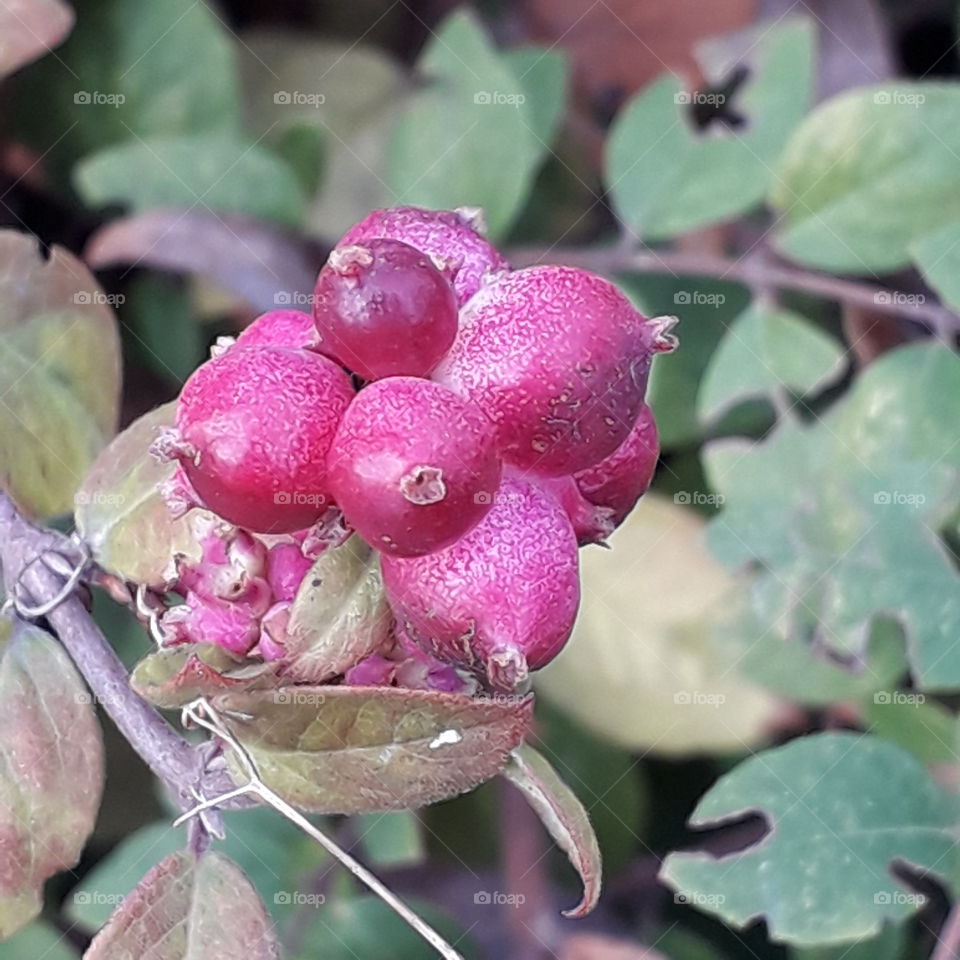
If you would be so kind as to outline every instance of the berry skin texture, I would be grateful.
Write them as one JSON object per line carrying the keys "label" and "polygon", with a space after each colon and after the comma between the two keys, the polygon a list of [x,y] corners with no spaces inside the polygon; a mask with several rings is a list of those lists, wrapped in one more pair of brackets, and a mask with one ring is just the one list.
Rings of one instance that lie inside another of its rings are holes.
{"label": "berry skin texture", "polygon": [[382,379],[362,389],[343,416],[328,458],[329,487],[348,522],[371,547],[395,556],[418,556],[448,547],[478,523],[489,510],[500,482],[501,465],[491,424],[479,410],[439,384],[410,376]]}
{"label": "berry skin texture", "polygon": [[385,237],[404,242],[457,270],[452,282],[460,306],[471,297],[492,277],[508,269],[508,264],[500,254],[478,231],[479,214],[476,210],[438,211],[414,207],[399,207],[374,211],[348,231],[341,240],[340,246],[361,244],[378,237]]}
{"label": "berry skin texture", "polygon": [[609,509],[614,528],[620,525],[649,487],[658,461],[660,449],[657,429],[651,409],[644,403],[629,435],[612,454],[599,463],[574,475],[576,485],[583,497],[596,507]]}
{"label": "berry skin texture", "polygon": [[570,636],[579,603],[578,545],[572,528],[557,500],[531,482],[507,477],[493,507],[481,523],[447,550],[416,558],[382,557],[382,570],[388,597],[395,613],[412,640],[438,659],[470,670],[495,689],[510,691],[527,678],[529,671],[544,666],[557,655]]}
{"label": "berry skin texture", "polygon": [[317,332],[311,315],[300,311],[289,309],[279,309],[262,314],[246,327],[236,339],[236,345],[242,347],[265,346],[278,346],[303,349],[317,349],[318,343]]}
{"label": "berry skin texture", "polygon": [[426,254],[398,240],[381,238],[335,248],[319,274],[314,295],[314,318],[321,351],[369,381],[396,375],[427,376],[451,346],[457,331],[457,300],[449,281]]}
{"label": "berry skin texture", "polygon": [[614,452],[627,436],[643,401],[652,355],[674,347],[667,320],[647,321],[612,283],[587,271],[561,266],[538,266],[509,273],[483,288],[461,311],[459,332],[451,350],[434,372],[433,378],[479,406],[494,422],[503,459],[524,468],[551,475],[568,474],[589,468]]}
{"label": "berry skin texture", "polygon": [[326,457],[341,417],[355,394],[347,374],[331,360],[314,353],[277,347],[234,348],[198,367],[184,387],[176,410],[177,439],[167,442],[167,453],[177,457],[194,490],[207,508],[229,522],[258,533],[287,533],[311,526],[331,504],[326,473]]}

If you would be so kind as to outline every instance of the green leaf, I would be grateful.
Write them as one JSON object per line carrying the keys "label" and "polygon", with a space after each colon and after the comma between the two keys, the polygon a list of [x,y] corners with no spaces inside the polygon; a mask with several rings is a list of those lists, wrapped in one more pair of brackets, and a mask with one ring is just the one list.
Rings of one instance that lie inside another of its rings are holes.
{"label": "green leaf", "polygon": [[[439,801],[462,793],[495,776],[506,764],[510,751],[523,741],[532,714],[532,697],[504,701],[478,700],[463,695],[392,688],[329,686],[285,686],[272,691],[223,694],[213,700],[233,733],[250,752],[265,783],[292,804],[305,810],[327,813],[353,813],[406,809]],[[246,783],[246,777],[231,755],[231,768],[238,783]]]}
{"label": "green leaf", "polygon": [[174,520],[158,491],[158,485],[172,475],[176,465],[160,463],[147,452],[160,429],[172,425],[175,404],[171,402],[155,409],[137,420],[115,438],[94,463],[76,496],[76,526],[100,566],[122,579],[161,588],[175,580],[174,558],[179,555],[198,562],[200,555],[200,546],[193,532],[191,515]]}
{"label": "green leaf", "polygon": [[607,157],[607,180],[614,204],[622,220],[641,236],[651,240],[668,238],[714,222],[738,216],[761,202],[774,178],[772,169],[794,127],[807,110],[812,78],[813,30],[809,21],[798,19],[745,34],[741,48],[727,51],[707,65],[711,79],[720,82],[746,57],[755,62],[731,109],[747,119],[742,129],[722,128],[717,121],[703,134],[693,129],[689,113],[692,95],[684,91],[678,78],[667,74],[636,95],[623,110],[612,128]]}
{"label": "green leaf", "polygon": [[130,686],[145,699],[157,706],[168,709],[176,709],[200,697],[237,689],[244,690],[277,683],[275,664],[254,660],[240,661],[219,645],[195,643],[162,649],[149,654],[137,664],[130,676]]}
{"label": "green leaf", "polygon": [[115,318],[106,296],[83,263],[63,249],[55,246],[46,260],[41,255],[35,238],[10,230],[0,231],[0,481],[25,510],[43,516],[59,515],[71,510],[73,494],[96,455],[116,431],[120,386],[120,351]]}
{"label": "green leaf", "polygon": [[0,11],[0,79],[59,45],[71,30],[75,19],[72,9],[60,0],[6,0]]}
{"label": "green leaf", "polygon": [[727,609],[743,601],[741,588],[708,552],[704,538],[705,524],[694,512],[648,493],[610,540],[612,549],[583,551],[581,565],[583,596],[597,601],[583,603],[572,638],[557,658],[535,677],[536,689],[555,706],[606,741],[630,750],[669,755],[739,752],[763,740],[779,709],[774,698],[741,675],[742,647],[725,641],[716,623]]}
{"label": "green leaf", "polygon": [[777,244],[787,255],[811,265],[837,272],[870,273],[893,270],[909,264],[911,243],[960,219],[960,170],[955,159],[960,148],[960,129],[955,121],[960,102],[960,92],[954,84],[897,82],[847,91],[821,105],[797,129],[781,159],[770,199],[782,216]]}
{"label": "green leaf", "polygon": [[[300,949],[290,954],[293,960],[421,960],[436,956],[415,931],[386,904],[377,897],[365,895],[352,897],[339,897],[321,905],[315,910],[301,938]],[[413,899],[407,901],[410,906],[466,957],[478,957],[477,952],[457,923],[433,905]]]}
{"label": "green leaf", "polygon": [[896,623],[883,619],[874,622],[864,655],[846,662],[836,657],[829,648],[799,639],[785,641],[783,637],[745,612],[742,617],[733,619],[729,629],[736,634],[743,649],[741,664],[744,674],[766,688],[799,703],[812,706],[824,706],[843,701],[859,700],[880,690],[893,690],[908,670],[902,631]]}
{"label": "green leaf", "polygon": [[957,721],[948,709],[917,692],[888,689],[873,694],[864,704],[865,721],[868,731],[908,750],[924,763],[953,763],[956,757]]}
{"label": "green leaf", "polygon": [[91,698],[73,664],[56,641],[41,629],[19,622],[12,624],[0,620],[0,741],[0,834],[3,838],[3,870],[0,876],[0,940],[6,939],[40,913],[44,883],[52,875],[76,864],[95,823],[103,788],[103,745]]}
{"label": "green leaf", "polygon": [[226,838],[218,843],[218,849],[235,861],[254,884],[261,898],[278,924],[286,927],[296,907],[292,894],[297,891],[311,890],[317,874],[329,860],[328,854],[313,840],[271,807],[256,807],[251,809],[224,812]]}
{"label": "green leaf", "polygon": [[183,849],[186,839],[184,830],[172,827],[169,823],[153,823],[136,831],[125,839],[91,869],[65,899],[65,914],[70,921],[92,930],[98,930],[105,925],[114,911],[135,888],[142,876],[161,860]]}
{"label": "green leaf", "polygon": [[235,960],[240,956],[254,960],[278,960],[279,953],[271,922],[254,888],[237,866],[223,856],[209,851],[199,856],[182,850],[167,857],[147,874],[133,892],[125,899],[93,942],[85,955],[85,960],[120,960],[148,956],[157,960],[191,960],[196,956],[207,960]]}
{"label": "green leaf", "polygon": [[649,316],[677,314],[680,318],[679,334],[683,345],[672,353],[657,357],[652,366],[647,399],[655,416],[662,446],[666,449],[698,441],[703,433],[696,411],[697,392],[709,363],[727,327],[749,306],[750,298],[745,288],[736,284],[697,277],[619,275],[616,280],[642,312]]}
{"label": "green leaf", "polygon": [[508,65],[523,88],[526,98],[521,107],[527,123],[534,136],[546,147],[550,145],[557,133],[566,103],[567,91],[567,62],[562,52],[556,49],[534,46],[526,46],[505,51],[502,55],[504,62]]}
{"label": "green leaf", "polygon": [[179,386],[184,382],[198,365],[205,360],[206,335],[201,326],[182,283],[168,275],[150,272],[136,277],[128,286],[127,302],[121,307],[120,315],[134,341],[134,347],[148,365],[165,380]]}
{"label": "green leaf", "polygon": [[79,158],[113,144],[144,138],[190,134],[239,134],[239,97],[232,41],[213,9],[203,0],[173,0],[145,6],[136,0],[104,0],[83,11],[69,40],[54,57],[46,58],[25,74],[17,96],[19,126],[28,139],[64,178]]}
{"label": "green leaf", "polygon": [[662,878],[695,905],[740,928],[763,916],[773,939],[803,945],[828,944],[877,936],[886,921],[903,921],[926,900],[908,889],[891,872],[897,862],[932,871],[954,885],[960,876],[955,839],[957,802],[929,778],[921,764],[907,752],[878,738],[847,733],[830,733],[803,738],[745,761],[704,795],[691,818],[691,826],[714,826],[753,810],[764,816],[771,830],[762,842],[720,859],[706,853],[686,852],[670,854],[662,870]]}
{"label": "green leaf", "polygon": [[525,99],[527,89],[495,49],[473,14],[462,10],[451,14],[434,34],[416,65],[424,85],[398,119],[390,146],[387,181],[395,195],[394,202],[444,209],[467,205],[484,207],[491,236],[503,236],[527,197],[533,176],[547,149],[534,133],[532,121],[542,130],[544,110],[528,114]]}
{"label": "green leaf", "polygon": [[711,526],[710,542],[718,557],[728,565],[757,567],[751,593],[755,617],[781,637],[804,643],[813,638],[846,655],[862,656],[872,621],[890,616],[903,626],[913,675],[921,689],[950,689],[960,686],[960,663],[950,639],[960,631],[960,579],[948,552],[935,532],[955,505],[960,456],[953,425],[960,420],[960,360],[947,348],[928,342],[901,347],[880,358],[862,373],[850,392],[815,425],[784,422],[763,442],[722,441],[707,447],[705,461],[712,488],[724,499],[724,509]]}
{"label": "green leaf", "polygon": [[735,406],[750,399],[779,397],[791,391],[801,395],[810,395],[837,376],[843,369],[844,353],[840,345],[801,316],[788,311],[751,307],[737,318],[726,332],[711,362],[700,388],[697,403],[700,422],[710,422]]}
{"label": "green leaf", "polygon": [[291,607],[287,629],[283,639],[285,672],[293,681],[320,682],[342,673],[365,657],[381,649],[390,635],[393,619],[385,594],[377,555],[357,536],[352,536],[343,545],[323,551],[302,582]]}
{"label": "green leaf", "polygon": [[541,754],[529,745],[521,745],[512,752],[510,760],[503,770],[503,775],[523,793],[557,844],[567,855],[583,882],[583,897],[576,907],[563,911],[565,916],[579,918],[589,914],[597,904],[601,890],[601,859],[598,843],[587,812],[576,795]]}
{"label": "green leaf", "polygon": [[[944,303],[956,309],[960,306],[960,224],[952,224],[933,233],[918,237],[910,245],[911,256],[927,283],[933,288]],[[922,295],[901,295],[918,300]],[[882,291],[876,296],[893,296]]]}
{"label": "green leaf", "polygon": [[140,139],[107,148],[89,156],[76,167],[75,177],[78,189],[88,204],[96,206],[117,203],[139,210],[156,207],[199,208],[223,214],[243,214],[295,226],[302,220],[306,199],[293,172],[284,162],[264,148],[236,136],[219,134],[199,134],[190,136]]}
{"label": "green leaf", "polygon": [[418,817],[413,811],[397,811],[388,813],[376,813],[360,815],[356,819],[356,831],[367,858],[373,864],[386,867],[407,866],[422,862],[426,855],[422,826]]}
{"label": "green leaf", "polygon": [[11,939],[3,943],[3,960],[78,960],[79,954],[71,945],[65,934],[60,933],[54,926],[41,922],[36,922],[25,927]]}

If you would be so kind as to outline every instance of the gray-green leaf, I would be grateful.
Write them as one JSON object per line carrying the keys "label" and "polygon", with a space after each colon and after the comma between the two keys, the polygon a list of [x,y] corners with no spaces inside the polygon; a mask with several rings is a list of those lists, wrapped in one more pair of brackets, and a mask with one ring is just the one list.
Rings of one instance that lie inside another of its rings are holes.
{"label": "gray-green leaf", "polygon": [[909,264],[911,243],[960,219],[960,126],[955,122],[960,105],[960,91],[954,84],[898,82],[852,90],[827,101],[810,115],[792,137],[779,164],[770,199],[783,216],[776,244],[790,257],[835,272],[868,273],[893,270]]}
{"label": "gray-green leaf", "polygon": [[766,818],[770,831],[763,841],[722,859],[700,852],[677,852],[667,857],[661,876],[692,903],[739,927],[763,916],[774,939],[801,945],[826,944],[877,936],[886,921],[904,920],[925,902],[896,878],[891,869],[898,861],[931,871],[954,885],[960,875],[955,835],[957,807],[953,797],[931,780],[919,762],[907,752],[880,739],[845,732],[810,736],[752,757],[723,778],[701,799],[690,821],[694,827],[714,826],[753,810]]}

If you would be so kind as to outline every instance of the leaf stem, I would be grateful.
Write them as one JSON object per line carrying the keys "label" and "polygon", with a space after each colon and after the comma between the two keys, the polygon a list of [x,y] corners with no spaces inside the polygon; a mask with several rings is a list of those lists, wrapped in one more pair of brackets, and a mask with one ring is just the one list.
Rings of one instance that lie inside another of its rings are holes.
{"label": "leaf stem", "polygon": [[913,297],[876,285],[787,266],[758,255],[736,259],[702,252],[625,248],[618,245],[610,247],[570,248],[559,247],[537,248],[514,248],[506,253],[513,266],[529,266],[541,263],[560,263],[604,273],[624,272],[629,273],[707,276],[714,279],[742,283],[754,289],[765,287],[793,291],[866,308],[876,312],[901,317],[928,327],[944,338],[948,332],[960,333],[960,316],[942,305]]}

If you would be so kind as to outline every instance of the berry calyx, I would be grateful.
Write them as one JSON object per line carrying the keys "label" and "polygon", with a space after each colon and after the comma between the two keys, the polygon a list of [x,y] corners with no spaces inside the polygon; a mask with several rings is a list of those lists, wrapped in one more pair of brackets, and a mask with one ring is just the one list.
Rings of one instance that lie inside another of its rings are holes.
{"label": "berry calyx", "polygon": [[434,372],[433,377],[485,411],[495,424],[503,459],[524,468],[551,475],[568,474],[586,469],[611,454],[626,438],[643,402],[651,360],[655,353],[673,348],[667,321],[648,321],[613,284],[587,271],[561,266],[539,266],[508,273],[483,287],[461,312],[458,335],[450,351]]}
{"label": "berry calyx", "polygon": [[457,302],[452,286],[428,255],[399,240],[380,238],[335,248],[319,273],[314,296],[314,318],[321,351],[369,381],[393,375],[427,376],[451,346],[457,330]]}
{"label": "berry calyx", "polygon": [[374,548],[394,556],[417,556],[450,546],[480,521],[489,509],[500,482],[501,467],[492,426],[479,410],[439,384],[413,377],[392,377],[370,384],[357,395],[342,419],[327,460],[330,491],[351,526]]}
{"label": "berry calyx", "polygon": [[470,670],[493,688],[511,691],[526,680],[529,671],[543,666],[557,655],[571,633],[579,602],[578,548],[572,527],[557,500],[530,481],[506,477],[489,513],[476,527],[446,550],[415,558],[382,557],[382,570],[389,601],[411,639],[434,657]]}
{"label": "berry calyx", "polygon": [[363,244],[376,238],[388,238],[406,243],[431,257],[456,269],[453,282],[458,304],[462,305],[493,277],[508,269],[507,261],[477,230],[483,219],[476,208],[464,208],[454,211],[438,211],[415,207],[398,207],[374,211],[348,231],[341,240],[341,245]]}
{"label": "berry calyx", "polygon": [[176,438],[164,437],[158,453],[176,457],[196,495],[209,510],[233,524],[259,533],[287,533],[311,526],[331,504],[326,472],[326,457],[341,417],[355,394],[348,375],[330,359],[308,351],[271,347],[234,348],[200,366],[185,384],[176,410]]}

